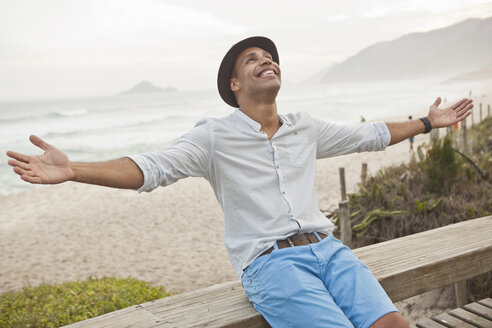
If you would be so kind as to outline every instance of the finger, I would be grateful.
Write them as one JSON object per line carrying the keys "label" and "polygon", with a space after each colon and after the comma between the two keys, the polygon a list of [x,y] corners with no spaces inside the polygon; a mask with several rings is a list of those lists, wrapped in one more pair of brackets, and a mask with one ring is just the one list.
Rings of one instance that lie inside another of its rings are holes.
{"label": "finger", "polygon": [[34,174],[33,172],[29,170],[25,170],[19,167],[14,167],[13,171],[19,175],[34,176]]}
{"label": "finger", "polygon": [[41,183],[41,179],[38,177],[34,177],[26,175],[21,175],[21,179],[27,182],[29,182],[35,184],[39,184]]}
{"label": "finger", "polygon": [[32,143],[38,147],[46,151],[52,148],[53,146],[47,143],[39,137],[34,135],[31,135],[29,138]]}
{"label": "finger", "polygon": [[460,106],[469,99],[465,98],[464,98],[462,99],[451,106],[452,109],[454,110]]}
{"label": "finger", "polygon": [[469,103],[469,104],[457,110],[456,111],[456,115],[459,116],[465,113],[466,112],[471,110],[474,106],[473,104]]}
{"label": "finger", "polygon": [[453,109],[453,110],[458,111],[459,111],[466,107],[473,102],[471,101],[473,100],[467,100],[462,102],[460,101],[459,105],[458,105],[454,108]]}
{"label": "finger", "polygon": [[439,97],[438,97],[433,104],[434,106],[438,107],[439,106],[441,102],[441,98]]}
{"label": "finger", "polygon": [[22,162],[27,163],[29,163],[30,159],[30,156],[22,154],[12,151],[7,151],[7,155],[10,157]]}
{"label": "finger", "polygon": [[460,108],[465,108],[469,106],[471,104],[472,104],[473,99],[472,101],[471,99],[466,101],[461,105],[460,104]]}
{"label": "finger", "polygon": [[30,170],[30,168],[29,164],[24,163],[17,160],[9,160],[8,163],[8,165],[15,167],[19,167],[26,170]]}
{"label": "finger", "polygon": [[471,113],[473,112],[469,111],[467,112],[466,112],[463,114],[459,116],[457,116],[457,120],[460,121],[464,120],[465,119],[470,115],[471,115]]}

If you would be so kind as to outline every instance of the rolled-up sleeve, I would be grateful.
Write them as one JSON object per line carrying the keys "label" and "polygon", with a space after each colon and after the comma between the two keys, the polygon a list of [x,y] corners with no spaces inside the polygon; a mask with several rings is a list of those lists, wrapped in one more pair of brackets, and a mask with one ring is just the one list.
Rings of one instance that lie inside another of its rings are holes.
{"label": "rolled-up sleeve", "polygon": [[391,137],[388,128],[384,122],[365,123],[356,125],[345,125],[330,123],[315,119],[313,120],[317,134],[317,158],[323,158],[356,152],[375,151],[383,150],[389,145]]}
{"label": "rolled-up sleeve", "polygon": [[184,135],[175,143],[167,148],[158,151],[141,154],[126,156],[135,162],[142,172],[144,177],[144,184],[138,189],[139,193],[144,191],[149,192],[160,186],[170,185],[180,179],[191,176],[200,177],[206,177],[208,172],[211,144],[211,132],[205,119],[197,123],[194,129]]}

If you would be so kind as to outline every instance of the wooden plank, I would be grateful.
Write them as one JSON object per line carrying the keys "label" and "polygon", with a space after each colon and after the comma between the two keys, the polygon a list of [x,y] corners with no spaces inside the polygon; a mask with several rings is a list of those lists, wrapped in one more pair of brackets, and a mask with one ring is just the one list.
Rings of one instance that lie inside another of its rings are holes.
{"label": "wooden plank", "polygon": [[479,303],[490,308],[492,308],[492,299],[490,298],[486,298],[488,299],[484,299],[477,302]]}
{"label": "wooden plank", "polygon": [[[402,300],[431,290],[449,285],[455,282],[471,278],[477,275],[492,270],[492,216],[475,219],[420,233],[361,248],[354,250],[354,253],[366,263],[394,302]],[[401,256],[402,252],[406,256]]]}
{"label": "wooden plank", "polygon": [[432,318],[435,321],[442,324],[444,326],[451,328],[476,328],[476,327],[468,323],[450,315],[446,313],[443,313],[439,315]]}
{"label": "wooden plank", "polygon": [[482,328],[491,328],[492,326],[492,321],[488,320],[473,313],[472,313],[460,308],[456,308],[448,313],[453,316],[469,323],[477,327]]}
{"label": "wooden plank", "polygon": [[142,306],[153,313],[156,313],[166,311],[173,311],[174,309],[201,304],[208,303],[215,300],[233,298],[237,296],[246,296],[239,281],[233,281],[204,288],[194,291],[173,296],[142,304]]}
{"label": "wooden plank", "polygon": [[[453,255],[466,254],[478,248],[490,247],[491,242],[490,235],[486,235],[491,232],[492,228],[488,225],[492,223],[492,218],[484,218],[488,220],[482,220],[478,219],[460,223],[433,230],[380,243],[353,250],[358,256],[370,265],[375,275],[383,279],[387,276],[391,276],[396,274],[400,271],[408,271],[408,267],[413,267],[418,268],[446,258],[453,257]],[[466,236],[469,232],[471,236],[484,237],[482,240],[472,240]],[[475,230],[484,228],[484,234]],[[380,250],[390,253],[381,254]],[[401,256],[403,250],[406,256]]]}
{"label": "wooden plank", "polygon": [[485,318],[492,321],[492,308],[482,305],[478,303],[471,303],[464,306],[464,309],[475,314]]}
{"label": "wooden plank", "polygon": [[440,324],[435,321],[432,320],[428,318],[416,324],[416,327],[421,328],[446,328],[446,326]]}
{"label": "wooden plank", "polygon": [[[93,318],[75,323],[65,326],[71,328],[81,328],[90,327],[107,328],[111,327],[134,328],[147,328],[161,322],[161,320],[138,305],[112,312]],[[167,326],[163,325],[161,327],[172,328],[171,324]]]}
{"label": "wooden plank", "polygon": [[210,327],[221,327],[228,323],[239,323],[246,320],[252,322],[255,318],[258,322],[262,321],[261,317],[247,301],[242,304],[244,305],[234,304],[227,304],[227,302],[207,304],[197,307],[190,307],[186,312],[170,313],[162,317],[177,327],[191,327],[195,325],[198,325]]}
{"label": "wooden plank", "polygon": [[261,317],[259,321],[255,318],[251,318],[247,320],[241,321],[240,322],[228,323],[218,327],[229,328],[242,328],[246,327],[251,328],[270,328],[270,325]]}
{"label": "wooden plank", "polygon": [[[419,266],[442,256],[447,256],[451,253],[456,252],[468,252],[470,247],[476,247],[489,246],[491,242],[490,235],[486,235],[491,231],[492,216],[466,221],[427,231],[367,246],[354,250],[357,254],[367,262],[375,262],[373,266],[383,278],[387,274],[394,274],[395,270],[393,266],[387,267],[388,262],[386,260],[389,256],[382,254],[376,250],[383,248],[388,251],[395,252],[399,254],[398,258],[393,258],[395,264],[402,263],[409,265]],[[466,238],[468,233],[479,236],[485,236],[484,240],[470,240],[473,238]],[[418,255],[422,258],[413,259],[409,259],[409,256],[401,256],[403,250],[406,255],[408,251],[413,255]],[[379,266],[376,258],[381,258],[382,255],[383,262]],[[464,243],[457,243],[455,238],[459,238]],[[423,243],[424,247],[418,247],[420,242]],[[455,241],[451,243],[443,243],[443,242]],[[482,232],[476,231],[476,229],[483,230]],[[434,247],[429,250],[429,246]]]}
{"label": "wooden plank", "polygon": [[174,321],[173,326],[176,327],[243,327],[257,327],[259,328],[270,327],[266,321],[260,316],[256,312],[254,316],[244,317],[237,316],[237,312],[236,309],[231,309],[230,313],[223,313],[222,312],[223,316],[215,316],[211,317],[207,320],[201,320],[197,321],[190,317],[180,321]]}
{"label": "wooden plank", "polygon": [[173,296],[174,299],[166,298],[141,305],[147,310],[159,318],[163,318],[174,327],[192,327],[196,326],[217,327],[241,327],[247,322],[249,327],[268,327],[266,322],[252,306],[238,281],[212,286],[189,293]]}

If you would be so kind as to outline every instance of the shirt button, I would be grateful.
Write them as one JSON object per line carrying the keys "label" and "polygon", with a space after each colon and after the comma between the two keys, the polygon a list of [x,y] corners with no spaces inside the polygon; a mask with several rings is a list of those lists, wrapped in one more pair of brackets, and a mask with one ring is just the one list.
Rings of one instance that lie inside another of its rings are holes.
{"label": "shirt button", "polygon": [[292,213],[290,216],[292,219],[294,217]]}
{"label": "shirt button", "polygon": [[285,191],[282,191],[282,194],[285,195]]}
{"label": "shirt button", "polygon": [[299,133],[296,131],[295,130],[294,135],[297,135]]}
{"label": "shirt button", "polygon": [[279,169],[279,166],[277,164],[276,168]]}

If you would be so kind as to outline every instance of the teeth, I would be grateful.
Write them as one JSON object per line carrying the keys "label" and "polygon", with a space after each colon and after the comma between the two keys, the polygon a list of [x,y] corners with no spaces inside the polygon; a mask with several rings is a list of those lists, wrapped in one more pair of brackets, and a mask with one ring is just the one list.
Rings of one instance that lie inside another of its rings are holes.
{"label": "teeth", "polygon": [[267,71],[263,71],[260,75],[260,77],[263,77],[269,75],[275,74],[273,70],[265,70]]}

